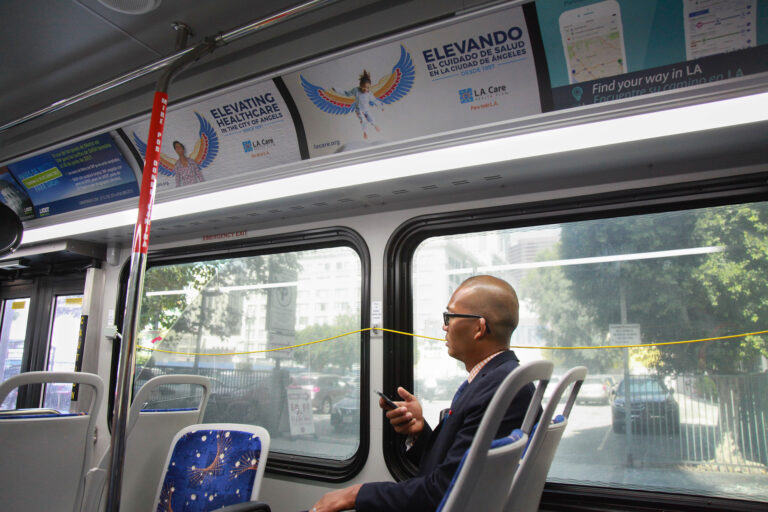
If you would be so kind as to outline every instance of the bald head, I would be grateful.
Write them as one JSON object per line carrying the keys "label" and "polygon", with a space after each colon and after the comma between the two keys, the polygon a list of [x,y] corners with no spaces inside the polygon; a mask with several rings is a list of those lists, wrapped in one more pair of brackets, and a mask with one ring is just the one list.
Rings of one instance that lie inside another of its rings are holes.
{"label": "bald head", "polygon": [[479,275],[468,278],[457,288],[456,292],[461,292],[465,299],[477,313],[485,317],[490,329],[489,336],[493,338],[500,344],[509,345],[511,336],[519,321],[519,302],[514,288],[504,280],[488,275]]}

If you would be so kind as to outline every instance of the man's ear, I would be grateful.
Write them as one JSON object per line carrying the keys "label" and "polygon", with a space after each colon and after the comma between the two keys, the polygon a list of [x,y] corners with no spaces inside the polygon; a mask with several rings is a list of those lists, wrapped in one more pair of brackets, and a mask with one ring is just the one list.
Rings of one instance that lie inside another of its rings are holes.
{"label": "man's ear", "polygon": [[475,333],[474,337],[476,341],[480,341],[480,340],[487,332],[486,318],[482,317],[479,320],[478,327]]}
{"label": "man's ear", "polygon": [[484,330],[484,334],[488,334],[490,331],[488,327],[488,322],[487,318],[484,317],[480,320],[482,320],[483,330]]}

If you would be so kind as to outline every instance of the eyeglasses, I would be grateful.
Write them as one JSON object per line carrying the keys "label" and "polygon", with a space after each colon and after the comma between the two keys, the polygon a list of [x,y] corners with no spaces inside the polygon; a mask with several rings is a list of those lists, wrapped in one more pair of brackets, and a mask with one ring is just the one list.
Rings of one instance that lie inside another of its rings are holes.
{"label": "eyeglasses", "polygon": [[[473,314],[464,314],[444,312],[443,315],[444,326],[448,326],[451,318],[478,318],[476,319],[485,318],[484,316]],[[487,318],[486,320],[486,331],[490,334],[490,327],[489,329]]]}

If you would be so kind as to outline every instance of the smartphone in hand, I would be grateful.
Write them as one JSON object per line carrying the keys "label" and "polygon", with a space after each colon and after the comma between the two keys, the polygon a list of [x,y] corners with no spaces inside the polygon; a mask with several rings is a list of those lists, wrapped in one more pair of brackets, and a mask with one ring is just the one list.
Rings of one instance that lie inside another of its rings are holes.
{"label": "smartphone in hand", "polygon": [[398,408],[398,405],[396,404],[388,397],[385,394],[378,390],[374,390],[376,394],[377,394],[384,400],[386,405],[389,409],[393,410]]}

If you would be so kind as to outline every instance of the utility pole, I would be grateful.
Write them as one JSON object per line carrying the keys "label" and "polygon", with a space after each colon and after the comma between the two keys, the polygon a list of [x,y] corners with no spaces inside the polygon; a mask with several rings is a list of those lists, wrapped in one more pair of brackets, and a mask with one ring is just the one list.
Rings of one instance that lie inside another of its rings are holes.
{"label": "utility pole", "polygon": [[[624,371],[625,424],[627,467],[634,467],[633,458],[633,441],[630,388],[631,384],[630,379],[630,348],[625,348]],[[627,325],[627,315],[626,296],[624,282],[620,278],[619,283],[620,315],[622,325]]]}

